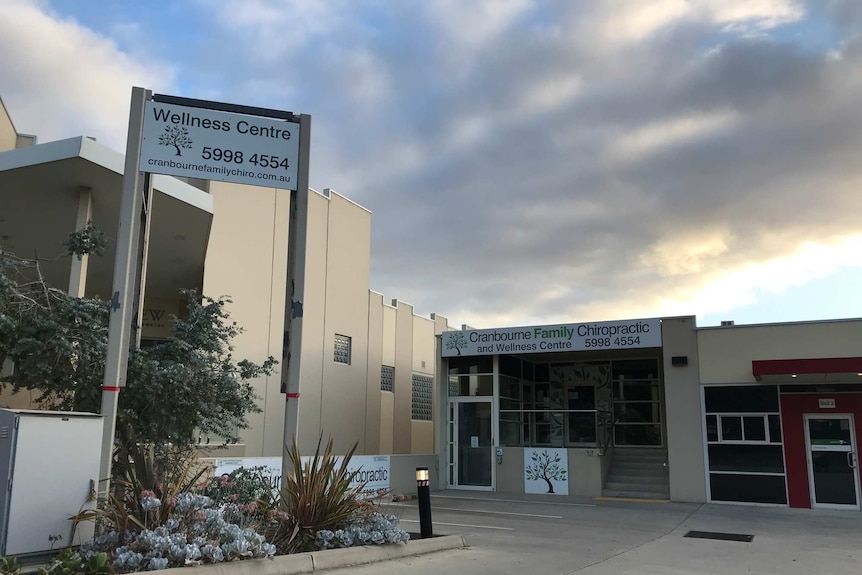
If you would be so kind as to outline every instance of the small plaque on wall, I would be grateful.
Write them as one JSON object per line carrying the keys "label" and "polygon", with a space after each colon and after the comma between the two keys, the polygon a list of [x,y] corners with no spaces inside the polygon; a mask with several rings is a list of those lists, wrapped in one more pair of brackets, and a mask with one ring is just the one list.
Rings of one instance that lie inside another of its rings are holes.
{"label": "small plaque on wall", "polygon": [[818,404],[819,408],[824,409],[835,409],[836,405],[835,404],[835,399],[833,398],[824,399],[820,398],[822,399],[818,399]]}

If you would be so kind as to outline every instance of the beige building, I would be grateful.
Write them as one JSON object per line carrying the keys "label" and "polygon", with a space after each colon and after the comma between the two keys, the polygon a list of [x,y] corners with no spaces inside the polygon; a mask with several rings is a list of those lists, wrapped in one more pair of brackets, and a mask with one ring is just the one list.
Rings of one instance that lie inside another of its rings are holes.
{"label": "beige building", "polygon": [[[358,442],[360,454],[404,454],[392,459],[393,486],[408,491],[415,465],[430,465],[433,488],[594,497],[613,497],[859,510],[862,497],[857,453],[862,437],[862,319],[698,328],[694,316],[668,317],[484,329],[451,329],[443,316],[417,317],[410,305],[369,290],[371,212],[329,189],[309,196],[299,389],[284,394],[279,370],[254,382],[263,412],[253,415],[240,443],[213,453],[221,457],[280,457],[285,436],[296,435],[304,452],[314,447],[320,434],[333,437],[339,452]],[[145,339],[170,336],[169,316],[183,310],[177,289],[190,286],[212,296],[231,295],[230,313],[246,331],[236,340],[236,355],[258,362],[281,355],[284,332],[289,196],[285,190],[157,176],[154,181],[151,245],[142,328]],[[0,248],[26,255],[54,256],[68,233],[91,220],[110,236],[116,235],[123,156],[85,137],[36,145],[35,137],[19,135],[0,104]],[[46,279],[73,294],[108,298],[114,254],[98,258],[52,260],[44,263]],[[28,406],[29,397],[5,397],[7,406]],[[219,438],[202,438],[203,445],[219,443]]]}
{"label": "beige building", "polygon": [[[280,364],[272,374],[254,381],[262,413],[251,415],[241,442],[216,452],[220,456],[281,456],[287,419],[289,434],[296,432],[302,451],[313,449],[320,435],[334,437],[337,451],[343,452],[356,441],[359,454],[434,453],[435,334],[447,328],[445,318],[416,316],[411,305],[397,300],[386,303],[382,294],[369,290],[371,212],[331,190],[310,193],[299,393],[282,393]],[[282,357],[288,237],[289,191],[279,189],[155,176],[144,315],[140,322],[143,339],[159,339],[171,334],[170,316],[184,310],[179,288],[196,288],[208,296],[231,296],[230,317],[246,330],[237,338],[235,355],[260,363],[269,356]],[[91,221],[113,239],[116,235],[124,156],[87,137],[37,144],[35,137],[18,134],[5,107],[0,103],[0,248],[24,256],[35,254],[46,257],[58,255],[68,234]],[[76,295],[110,299],[114,254],[111,250],[102,257],[66,258],[42,264],[49,282]],[[30,397],[4,397],[4,406],[30,407]],[[218,444],[220,438],[202,438],[202,444]]]}

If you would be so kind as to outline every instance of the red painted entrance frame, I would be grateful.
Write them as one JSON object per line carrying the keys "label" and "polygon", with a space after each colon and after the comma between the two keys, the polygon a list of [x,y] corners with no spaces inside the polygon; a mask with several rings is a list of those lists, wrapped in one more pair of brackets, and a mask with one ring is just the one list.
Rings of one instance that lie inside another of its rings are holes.
{"label": "red painted entrance frame", "polygon": [[761,381],[763,376],[778,376],[830,374],[854,374],[862,373],[862,357],[846,357],[840,358],[785,359],[779,360],[752,360],[752,373],[757,381]]}
{"label": "red painted entrance frame", "polygon": [[[862,424],[862,393],[781,393],[780,397],[788,496],[789,507],[811,508],[804,422],[804,414],[837,414],[852,413],[856,422],[855,439],[857,449],[862,443]],[[835,399],[835,408],[823,409],[818,406],[821,398]],[[861,470],[857,469],[857,475]]]}
{"label": "red painted entrance frame", "polygon": [[[845,357],[840,358],[783,359],[779,360],[752,360],[752,373],[757,381],[768,381],[787,385],[791,388],[796,381],[791,376],[808,376],[804,383],[811,383],[811,377],[822,375],[824,380],[829,376],[849,375],[846,381],[830,383],[835,385],[835,392],[811,393],[780,393],[780,402],[789,507],[811,508],[811,503],[804,422],[804,414],[823,414],[852,413],[856,422],[862,422],[862,393],[841,393],[841,383],[862,382],[857,374],[862,373],[862,357]],[[855,437],[857,449],[862,445],[862,425],[856,424]],[[826,409],[820,407],[819,399],[833,399],[835,407]]]}

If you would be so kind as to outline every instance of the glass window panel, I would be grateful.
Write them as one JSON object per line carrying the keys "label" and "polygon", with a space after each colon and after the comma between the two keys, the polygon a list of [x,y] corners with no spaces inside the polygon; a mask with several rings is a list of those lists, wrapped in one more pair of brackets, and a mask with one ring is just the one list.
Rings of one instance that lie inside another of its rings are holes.
{"label": "glass window panel", "polygon": [[816,502],[822,504],[856,505],[856,470],[848,465],[848,452],[828,451],[811,451],[811,457],[814,480],[814,489]]}
{"label": "glass window panel", "polygon": [[770,442],[777,443],[781,443],[782,441],[780,415],[768,415],[769,429],[769,438]]}
{"label": "glass window panel", "polygon": [[625,424],[618,424],[614,426],[614,441],[615,445],[647,446],[657,446],[662,445],[661,429],[661,425]]}
{"label": "glass window panel", "polygon": [[710,471],[758,472],[767,473],[784,473],[784,467],[782,450],[780,446],[766,445],[724,444],[710,444],[708,448],[709,466]]}
{"label": "glass window panel", "polygon": [[550,445],[551,441],[551,432],[549,423],[543,423],[537,422],[535,425],[535,436],[534,445]]}
{"label": "glass window panel", "polygon": [[523,442],[521,438],[521,432],[523,428],[522,414],[518,413],[500,413],[500,444],[506,446],[522,446]]}
{"label": "glass window panel", "polygon": [[651,402],[628,402],[624,403],[614,403],[614,415],[617,420],[624,423],[638,422],[641,423],[655,423],[660,422],[660,404]]}
{"label": "glass window panel", "polygon": [[765,420],[763,416],[748,416],[743,417],[744,437],[744,441],[766,441],[766,431]]}
{"label": "glass window panel", "polygon": [[782,504],[787,504],[785,481],[783,476],[743,475],[731,475],[710,473],[710,482],[711,499],[715,501],[727,501],[761,503]]}
{"label": "glass window panel", "polygon": [[482,375],[480,376],[471,376],[465,379],[469,379],[469,388],[470,392],[469,395],[474,396],[493,396],[493,375]]}
{"label": "glass window panel", "polygon": [[809,419],[808,423],[811,445],[851,445],[851,435],[849,421],[848,419]]}
{"label": "glass window panel", "polygon": [[448,396],[452,397],[456,397],[461,395],[460,384],[460,378],[456,376],[449,376],[448,381]]}
{"label": "glass window panel", "polygon": [[721,437],[722,441],[740,441],[743,439],[741,417],[737,416],[720,416],[721,426]]}
{"label": "glass window panel", "polygon": [[501,355],[499,359],[499,366],[500,374],[520,379],[522,377],[521,366],[521,361],[517,358],[507,355]]}
{"label": "glass window panel", "polygon": [[718,442],[718,432],[717,415],[706,415],[707,433],[707,441],[714,442]]}
{"label": "glass window panel", "polygon": [[545,409],[550,407],[550,385],[546,383],[542,384],[537,384],[533,386],[534,390],[534,409]]}
{"label": "glass window panel", "polygon": [[500,376],[500,410],[521,409],[521,385],[520,380],[504,376]]}
{"label": "glass window panel", "polygon": [[550,371],[549,364],[534,364],[534,376],[533,380],[537,382],[548,382],[550,378]]}
{"label": "glass window panel", "polygon": [[534,445],[561,447],[563,446],[564,414],[555,412],[533,413],[535,423],[534,426]]}
{"label": "glass window panel", "polygon": [[592,386],[585,386],[578,385],[568,387],[566,392],[567,396],[567,408],[573,410],[590,410],[595,408],[595,388]]}
{"label": "glass window panel", "polygon": [[454,376],[450,375],[448,384],[449,396],[489,396],[493,395],[493,375]]}
{"label": "glass window panel", "polygon": [[532,381],[534,378],[534,367],[532,363],[527,361],[522,361],[522,368],[523,372],[522,377],[527,380]]}
{"label": "glass window panel", "polygon": [[658,377],[658,360],[654,358],[644,358],[646,359],[623,360],[617,360],[612,362],[612,375],[613,379],[652,379]]}
{"label": "glass window panel", "polygon": [[568,441],[571,443],[588,443],[592,444],[596,443],[596,436],[595,413],[568,413]]}
{"label": "glass window panel", "polygon": [[749,413],[778,412],[779,408],[777,386],[771,385],[759,385],[755,386],[709,386],[704,388],[705,404],[706,412],[712,413],[731,412]]}
{"label": "glass window panel", "polygon": [[549,389],[550,409],[566,409],[565,388],[562,382],[551,382],[549,385]]}
{"label": "glass window panel", "polygon": [[493,372],[493,356],[476,356],[472,357],[461,357],[449,358],[448,364],[449,375],[485,374],[489,374]]}
{"label": "glass window panel", "polygon": [[616,381],[613,387],[615,400],[634,401],[659,401],[658,381]]}

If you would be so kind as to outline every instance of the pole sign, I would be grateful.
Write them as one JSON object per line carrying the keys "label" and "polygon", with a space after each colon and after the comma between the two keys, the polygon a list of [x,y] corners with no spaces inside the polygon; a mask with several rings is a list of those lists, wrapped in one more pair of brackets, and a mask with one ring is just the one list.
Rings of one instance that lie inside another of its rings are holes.
{"label": "pole sign", "polygon": [[147,100],[145,108],[140,159],[140,170],[145,172],[293,190],[297,190],[297,172],[299,149],[299,123],[283,120]]}
{"label": "pole sign", "polygon": [[473,330],[451,331],[442,333],[442,357],[471,356],[518,353],[540,353],[574,351],[627,349],[661,347],[661,319],[640,319],[633,320],[586,323]]}

